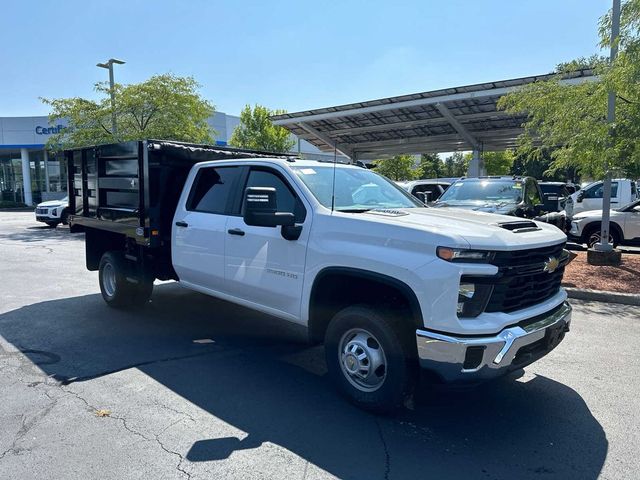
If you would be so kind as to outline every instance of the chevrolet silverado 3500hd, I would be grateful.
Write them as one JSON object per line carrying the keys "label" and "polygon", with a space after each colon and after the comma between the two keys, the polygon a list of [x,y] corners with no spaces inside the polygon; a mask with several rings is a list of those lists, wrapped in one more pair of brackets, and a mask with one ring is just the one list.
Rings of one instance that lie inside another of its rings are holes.
{"label": "chevrolet silverado 3500hd", "polygon": [[384,411],[399,406],[411,391],[419,367],[430,370],[446,382],[476,382],[498,376],[530,364],[556,347],[569,329],[571,310],[560,284],[568,258],[565,235],[554,226],[529,220],[466,210],[428,208],[387,179],[358,166],[310,161],[247,151],[152,140],[99,146],[68,151],[71,230],[86,232],[86,263],[89,270],[99,270],[100,291],[106,303],[117,308],[146,303],[151,296],[154,279],[173,279],[191,289],[258,310],[306,327],[312,342],[324,342],[329,373],[339,389],[354,403],[369,410]]}

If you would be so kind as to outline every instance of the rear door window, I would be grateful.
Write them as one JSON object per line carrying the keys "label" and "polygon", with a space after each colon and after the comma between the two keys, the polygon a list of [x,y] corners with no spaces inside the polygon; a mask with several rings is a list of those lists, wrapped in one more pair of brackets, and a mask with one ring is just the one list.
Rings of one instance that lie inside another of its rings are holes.
{"label": "rear door window", "polygon": [[187,210],[215,214],[225,214],[229,212],[231,199],[232,200],[241,176],[241,169],[238,167],[206,167],[199,170],[187,202]]}

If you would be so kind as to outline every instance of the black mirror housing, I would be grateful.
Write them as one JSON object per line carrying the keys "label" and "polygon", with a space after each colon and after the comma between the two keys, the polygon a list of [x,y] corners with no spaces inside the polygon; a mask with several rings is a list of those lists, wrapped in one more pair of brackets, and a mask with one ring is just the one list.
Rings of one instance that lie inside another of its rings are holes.
{"label": "black mirror housing", "polygon": [[250,187],[245,190],[245,197],[243,218],[245,223],[252,226],[270,227],[283,226],[291,226],[295,225],[295,214],[288,212],[277,212],[277,201],[275,188],[271,187]]}

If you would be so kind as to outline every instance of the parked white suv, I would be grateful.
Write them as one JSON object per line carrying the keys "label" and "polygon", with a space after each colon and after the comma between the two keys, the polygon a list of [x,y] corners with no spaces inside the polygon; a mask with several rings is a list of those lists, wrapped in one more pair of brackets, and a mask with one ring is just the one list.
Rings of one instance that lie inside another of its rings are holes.
{"label": "parked white suv", "polygon": [[46,223],[49,227],[55,228],[59,224],[67,224],[68,214],[68,198],[67,196],[59,200],[54,200],[43,202],[37,205],[35,212],[36,221],[42,222]]}
{"label": "parked white suv", "polygon": [[[640,243],[640,199],[618,209],[612,209],[610,216],[610,236],[609,241],[615,246],[622,244],[635,244]],[[579,213],[573,217],[569,234],[569,238],[579,243],[587,244],[590,248],[600,242],[601,232],[602,210],[593,210]]]}

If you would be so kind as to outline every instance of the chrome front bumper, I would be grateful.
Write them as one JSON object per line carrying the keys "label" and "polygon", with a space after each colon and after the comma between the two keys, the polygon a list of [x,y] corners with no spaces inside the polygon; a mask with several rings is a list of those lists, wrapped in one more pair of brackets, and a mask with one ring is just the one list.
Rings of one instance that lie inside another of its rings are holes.
{"label": "chrome front bumper", "polygon": [[545,355],[561,342],[570,325],[572,307],[566,302],[551,311],[515,326],[506,328],[494,336],[480,336],[464,337],[421,330],[416,331],[418,354],[421,367],[432,371],[448,382],[474,382],[494,378],[530,364]]}

